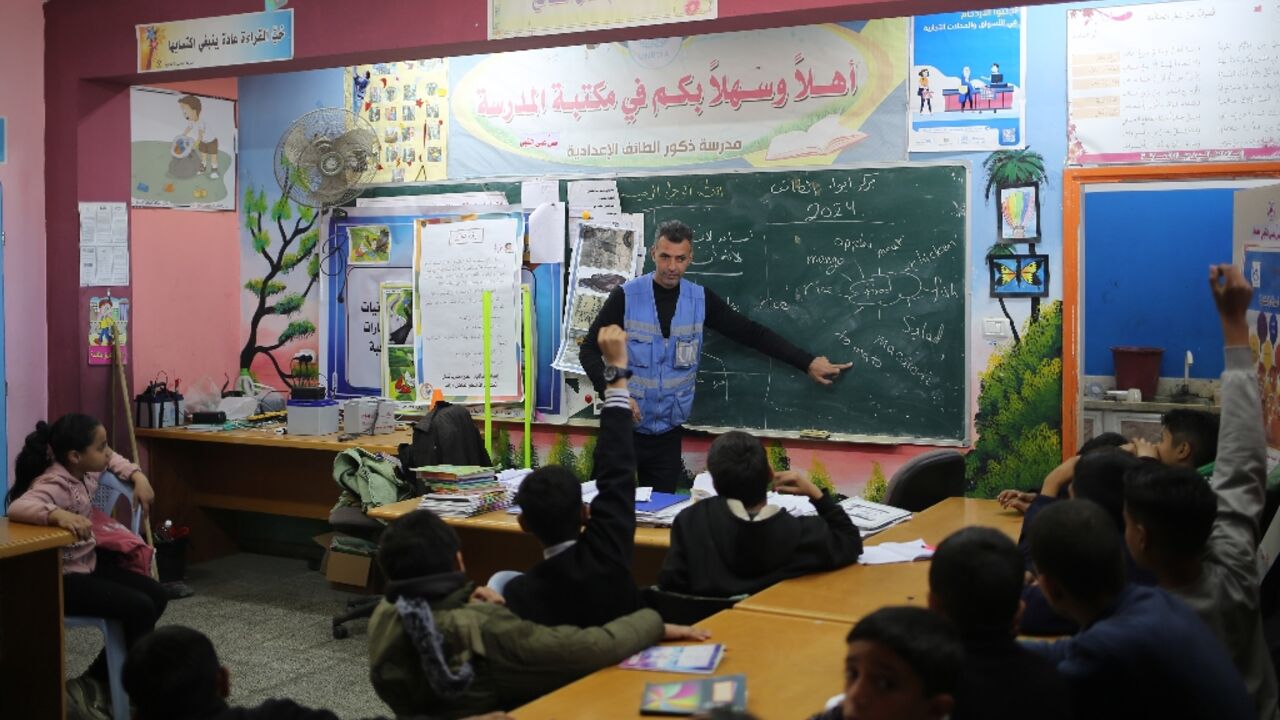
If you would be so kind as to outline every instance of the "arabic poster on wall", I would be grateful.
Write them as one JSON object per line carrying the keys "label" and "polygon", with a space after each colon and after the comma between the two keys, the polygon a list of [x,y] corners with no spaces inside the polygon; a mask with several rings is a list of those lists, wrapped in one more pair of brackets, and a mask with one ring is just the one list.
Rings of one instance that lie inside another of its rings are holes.
{"label": "arabic poster on wall", "polygon": [[482,403],[485,389],[483,292],[492,291],[491,314],[489,318],[491,398],[493,402],[515,402],[522,398],[520,363],[520,264],[524,249],[524,217],[518,213],[470,216],[466,219],[420,219],[416,223],[413,277],[415,312],[413,320],[418,402],[429,402],[435,389],[440,389],[445,399],[457,403]]}
{"label": "arabic poster on wall", "polygon": [[912,18],[912,60],[908,80],[910,90],[910,152],[991,151],[1025,147],[1025,8],[1003,8],[923,16]]}
{"label": "arabic poster on wall", "polygon": [[344,74],[345,107],[369,121],[375,129],[382,148],[382,154],[371,183],[378,184],[443,180],[446,176],[449,111],[447,61],[442,59],[429,60],[394,62],[348,67]]}
{"label": "arabic poster on wall", "polygon": [[1254,2],[1196,0],[1185,2],[1068,10],[1068,163],[1082,164],[1249,161],[1280,158],[1280,64],[1276,39],[1280,30],[1280,4]]}
{"label": "arabic poster on wall", "polygon": [[236,102],[231,100],[134,86],[130,92],[131,138],[131,200],[134,207],[162,207],[196,210],[234,210],[236,206],[236,165],[237,145]]}
{"label": "arabic poster on wall", "polygon": [[1233,242],[1234,258],[1253,289],[1253,294],[1246,318],[1250,329],[1250,345],[1256,361],[1256,368],[1261,394],[1268,447],[1269,467],[1274,468],[1280,461],[1280,184],[1238,191],[1233,198]]}
{"label": "arabic poster on wall", "polygon": [[553,169],[587,171],[594,168],[659,169],[690,166],[749,167],[824,165],[840,160],[905,158],[902,126],[906,64],[906,19],[899,18],[848,24],[835,24],[506,53],[451,60],[454,130],[449,177],[476,177]]}
{"label": "arabic poster on wall", "polygon": [[128,298],[98,297],[89,297],[88,350],[88,365],[112,365],[112,350],[115,336],[119,337],[121,364],[127,363],[129,330],[130,302]]}
{"label": "arabic poster on wall", "polygon": [[624,3],[611,0],[489,0],[488,38],[493,39],[579,32],[615,28],[635,27],[666,23],[715,19],[718,13],[717,0],[628,0]]}
{"label": "arabic poster on wall", "polygon": [[215,67],[292,59],[293,55],[293,9],[280,10],[136,25],[138,72],[167,71],[184,68]]}
{"label": "arabic poster on wall", "polygon": [[574,241],[570,275],[570,285],[557,356],[551,367],[566,372],[585,374],[579,359],[579,348],[589,329],[612,291],[637,276],[642,260],[643,236],[632,228],[613,224],[584,223],[578,225],[578,234]]}

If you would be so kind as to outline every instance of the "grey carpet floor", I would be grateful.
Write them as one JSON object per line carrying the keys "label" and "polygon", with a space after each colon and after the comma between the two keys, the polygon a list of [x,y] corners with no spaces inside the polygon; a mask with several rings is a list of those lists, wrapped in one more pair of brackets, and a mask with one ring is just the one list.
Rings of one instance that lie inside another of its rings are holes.
{"label": "grey carpet floor", "polygon": [[[221,661],[231,672],[232,704],[251,706],[270,698],[289,698],[307,707],[326,708],[345,719],[390,715],[390,710],[377,698],[368,679],[368,653],[365,619],[348,623],[352,636],[339,641],[332,638],[330,617],[344,609],[346,601],[359,596],[333,590],[319,573],[307,569],[305,561],[244,553],[188,567],[187,580],[196,595],[171,602],[159,624],[183,624],[205,633],[212,640]],[[74,629],[66,633],[67,668],[70,676],[84,671],[102,647],[101,635],[92,629]]]}

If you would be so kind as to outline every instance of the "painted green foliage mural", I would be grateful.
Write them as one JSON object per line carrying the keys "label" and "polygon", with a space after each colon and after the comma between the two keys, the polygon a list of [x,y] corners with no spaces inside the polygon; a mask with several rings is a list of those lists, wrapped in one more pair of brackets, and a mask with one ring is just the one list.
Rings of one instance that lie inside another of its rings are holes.
{"label": "painted green foliage mural", "polygon": [[1061,461],[1062,339],[1061,303],[1056,301],[1041,309],[1038,319],[1026,323],[1019,342],[993,355],[986,372],[982,374],[975,428],[979,438],[966,458],[966,472],[971,496],[991,499],[1002,490],[1011,488],[1034,490],[1040,488],[1043,477]]}

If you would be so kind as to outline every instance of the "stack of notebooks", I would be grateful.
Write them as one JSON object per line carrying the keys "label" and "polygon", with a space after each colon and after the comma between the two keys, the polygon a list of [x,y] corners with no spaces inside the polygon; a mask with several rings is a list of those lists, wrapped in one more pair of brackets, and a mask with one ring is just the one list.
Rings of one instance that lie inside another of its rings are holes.
{"label": "stack of notebooks", "polygon": [[442,517],[464,518],[504,508],[511,504],[511,493],[497,480],[494,468],[479,466],[431,465],[412,469],[427,486],[428,492],[422,498],[418,508],[431,510]]}

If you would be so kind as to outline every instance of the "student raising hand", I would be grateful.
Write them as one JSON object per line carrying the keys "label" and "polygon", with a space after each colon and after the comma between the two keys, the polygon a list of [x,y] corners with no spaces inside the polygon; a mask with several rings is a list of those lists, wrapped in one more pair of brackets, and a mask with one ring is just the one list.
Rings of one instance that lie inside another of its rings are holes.
{"label": "student raising hand", "polygon": [[1248,328],[1245,317],[1253,292],[1238,267],[1231,264],[1210,265],[1209,272],[1210,285],[1223,328],[1225,346],[1249,346]]}

